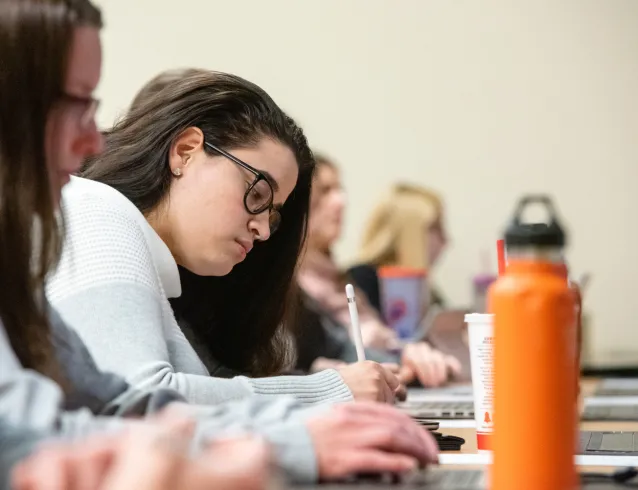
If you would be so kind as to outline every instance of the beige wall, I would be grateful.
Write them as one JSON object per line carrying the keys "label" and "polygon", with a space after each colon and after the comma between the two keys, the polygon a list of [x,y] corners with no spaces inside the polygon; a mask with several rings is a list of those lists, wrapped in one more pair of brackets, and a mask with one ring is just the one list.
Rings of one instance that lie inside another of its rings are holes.
{"label": "beige wall", "polygon": [[437,272],[438,283],[453,303],[464,304],[470,300],[470,276],[480,268],[480,249],[490,250],[518,195],[528,191],[546,191],[553,194],[572,231],[569,255],[575,274],[591,271],[594,279],[586,303],[592,314],[598,355],[638,349],[638,326],[635,307],[638,302],[638,215],[638,0],[196,0],[102,0],[106,18],[104,79],[99,93],[104,100],[100,121],[109,124],[146,80],[165,68],[193,65],[237,73],[260,84],[305,127],[314,147],[332,154],[341,164],[349,195],[348,228],[338,250],[341,261],[353,258],[366,214],[380,193],[395,179],[412,179],[440,190],[446,198],[452,245]]}

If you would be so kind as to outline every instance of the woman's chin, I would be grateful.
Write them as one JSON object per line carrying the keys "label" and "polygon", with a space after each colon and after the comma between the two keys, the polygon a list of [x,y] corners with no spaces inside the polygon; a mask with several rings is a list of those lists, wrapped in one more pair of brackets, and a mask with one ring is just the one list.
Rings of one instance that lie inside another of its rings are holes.
{"label": "woman's chin", "polygon": [[216,277],[228,275],[236,264],[228,260],[227,261],[201,262],[190,267],[184,266],[193,273],[199,276],[208,277]]}

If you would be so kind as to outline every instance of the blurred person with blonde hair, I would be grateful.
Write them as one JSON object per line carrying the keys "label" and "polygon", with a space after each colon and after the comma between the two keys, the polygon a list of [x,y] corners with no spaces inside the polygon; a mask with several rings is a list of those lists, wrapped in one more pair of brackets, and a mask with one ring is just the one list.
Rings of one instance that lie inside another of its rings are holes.
{"label": "blurred person with blonde hair", "polygon": [[[308,238],[297,276],[298,282],[305,296],[305,322],[299,322],[296,333],[299,356],[312,371],[320,369],[334,362],[353,362],[352,350],[346,347],[351,344],[347,334],[350,320],[344,288],[350,278],[339,269],[332,255],[332,248],[340,236],[343,225],[343,215],[345,208],[345,198],[337,166],[326,156],[314,152],[317,167],[313,180],[310,207],[311,211],[308,226]],[[380,315],[367,300],[364,291],[358,290],[356,294],[363,340],[366,348],[371,349],[370,354],[376,358],[379,351],[394,354],[394,359],[401,364],[400,379],[407,384],[417,379],[425,386],[437,386],[447,382],[450,374],[455,375],[461,368],[456,358],[443,354],[424,342],[411,343],[402,348],[395,332],[385,324]]]}
{"label": "blurred person with blonde hair", "polygon": [[[448,241],[443,218],[443,204],[441,198],[432,190],[416,185],[400,183],[393,186],[386,198],[380,203],[370,216],[364,234],[363,242],[359,254],[359,264],[349,269],[349,275],[365,293],[370,303],[377,311],[381,312],[381,299],[378,274],[378,268],[389,266],[425,270],[428,276],[445,249]],[[425,290],[427,295],[424,299],[425,307],[431,304],[443,305],[443,299],[430,285]]]}

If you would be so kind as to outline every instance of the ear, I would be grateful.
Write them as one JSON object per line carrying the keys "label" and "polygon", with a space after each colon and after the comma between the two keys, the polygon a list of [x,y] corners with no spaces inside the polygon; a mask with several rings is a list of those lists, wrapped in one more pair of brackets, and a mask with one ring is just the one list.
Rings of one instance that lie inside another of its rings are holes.
{"label": "ear", "polygon": [[190,127],[181,132],[171,145],[169,153],[169,164],[171,172],[175,175],[181,175],[187,165],[199,151],[203,151],[204,141],[204,136],[201,130],[196,127]]}

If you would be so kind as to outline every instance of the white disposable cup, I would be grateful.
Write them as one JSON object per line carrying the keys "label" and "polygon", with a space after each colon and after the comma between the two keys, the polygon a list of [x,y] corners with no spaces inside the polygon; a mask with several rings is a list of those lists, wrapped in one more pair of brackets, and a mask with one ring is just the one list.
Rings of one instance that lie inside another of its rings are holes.
{"label": "white disposable cup", "polygon": [[493,314],[484,314],[474,313],[465,315],[465,320],[468,326],[468,333],[474,401],[474,407],[477,437],[477,447],[479,451],[489,451],[491,447],[491,438],[493,434],[494,384],[494,374],[493,369],[494,353]]}

